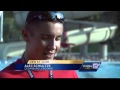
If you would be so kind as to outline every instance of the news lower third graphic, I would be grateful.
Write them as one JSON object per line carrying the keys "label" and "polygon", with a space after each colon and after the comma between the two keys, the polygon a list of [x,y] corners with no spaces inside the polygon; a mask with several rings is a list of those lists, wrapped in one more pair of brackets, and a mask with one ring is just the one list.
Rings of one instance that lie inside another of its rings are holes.
{"label": "news lower third graphic", "polygon": [[15,64],[13,68],[15,70],[79,70],[80,72],[89,71],[97,71],[99,68],[101,64],[101,62],[85,62],[82,60],[29,60],[27,64]]}

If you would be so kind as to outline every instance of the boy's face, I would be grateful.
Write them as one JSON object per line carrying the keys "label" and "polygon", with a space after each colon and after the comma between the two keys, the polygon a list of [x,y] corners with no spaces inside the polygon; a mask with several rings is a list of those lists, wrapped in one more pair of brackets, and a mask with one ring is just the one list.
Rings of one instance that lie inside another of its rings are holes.
{"label": "boy's face", "polygon": [[63,24],[59,23],[47,22],[43,22],[45,23],[40,24],[40,28],[39,26],[33,29],[35,30],[31,31],[33,32],[33,35],[28,34],[27,50],[29,54],[30,55],[32,56],[31,59],[43,60],[47,60],[52,59],[53,61],[55,53],[60,49],[61,41],[61,39],[63,31]]}

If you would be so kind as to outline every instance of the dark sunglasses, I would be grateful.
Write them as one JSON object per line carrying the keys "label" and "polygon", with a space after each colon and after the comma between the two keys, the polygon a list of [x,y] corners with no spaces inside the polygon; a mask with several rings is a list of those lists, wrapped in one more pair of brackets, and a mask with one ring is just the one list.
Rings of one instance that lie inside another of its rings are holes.
{"label": "dark sunglasses", "polygon": [[38,22],[43,21],[54,21],[54,20],[59,22],[62,23],[64,22],[64,15],[62,13],[58,12],[54,12],[50,11],[51,12],[43,13],[37,13],[37,14],[32,16],[31,18],[26,21],[25,27],[30,23],[34,21],[40,21]]}

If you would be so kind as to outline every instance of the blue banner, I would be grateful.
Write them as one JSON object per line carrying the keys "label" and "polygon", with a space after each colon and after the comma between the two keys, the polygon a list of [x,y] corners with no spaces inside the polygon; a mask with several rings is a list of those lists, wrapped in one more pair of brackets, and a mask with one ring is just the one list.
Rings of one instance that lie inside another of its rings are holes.
{"label": "blue banner", "polygon": [[15,70],[30,70],[28,69],[33,70],[78,70],[83,72],[86,71],[97,71],[99,67],[101,64],[101,62],[85,62],[82,64],[15,64],[13,68]]}
{"label": "blue banner", "polygon": [[81,64],[18,64],[14,65],[13,69],[18,70],[29,70],[27,69],[34,70],[79,70],[81,66]]}

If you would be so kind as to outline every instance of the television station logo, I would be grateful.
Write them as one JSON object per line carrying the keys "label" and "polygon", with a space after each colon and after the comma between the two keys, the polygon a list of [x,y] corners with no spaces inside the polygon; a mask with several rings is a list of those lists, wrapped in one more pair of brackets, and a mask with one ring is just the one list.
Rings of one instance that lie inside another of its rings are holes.
{"label": "television station logo", "polygon": [[97,71],[98,67],[99,68],[101,64],[101,62],[86,62],[82,64],[79,70],[80,71]]}

